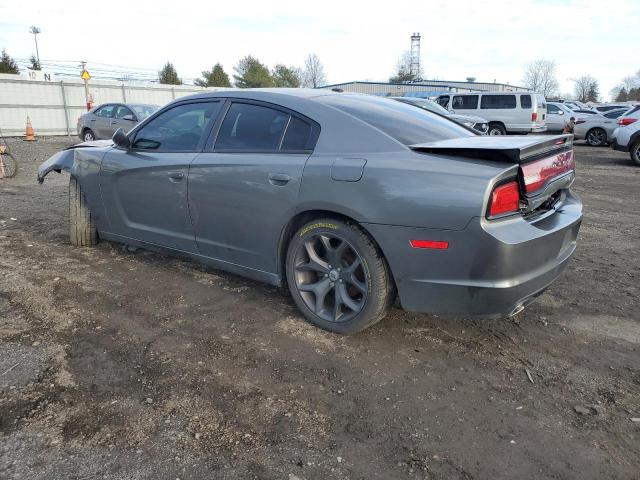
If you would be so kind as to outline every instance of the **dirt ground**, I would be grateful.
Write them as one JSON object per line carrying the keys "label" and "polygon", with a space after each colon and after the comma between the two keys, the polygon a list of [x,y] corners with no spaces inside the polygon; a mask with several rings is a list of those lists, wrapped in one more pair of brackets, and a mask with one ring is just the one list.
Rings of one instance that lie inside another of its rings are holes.
{"label": "dirt ground", "polygon": [[37,164],[75,139],[56,138],[29,144],[16,140],[10,142],[21,168],[17,178],[0,181],[0,478],[5,479],[422,479],[640,479],[640,421],[640,377],[640,168],[634,167],[627,155],[604,148],[576,147],[578,167],[576,190],[584,199],[585,215],[577,252],[565,274],[534,304],[512,320],[449,319],[394,310],[386,320],[354,337],[339,337],[306,324],[285,292],[186,261],[103,242],[96,248],[75,248],[68,245],[67,175],[51,174],[41,187],[34,182]]}

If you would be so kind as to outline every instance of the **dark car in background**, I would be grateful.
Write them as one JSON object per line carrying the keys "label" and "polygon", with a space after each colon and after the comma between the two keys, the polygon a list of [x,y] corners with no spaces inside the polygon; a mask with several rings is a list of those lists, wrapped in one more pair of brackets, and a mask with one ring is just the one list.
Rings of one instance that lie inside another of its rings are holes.
{"label": "dark car in background", "polygon": [[172,102],[127,134],[118,129],[112,140],[84,143],[55,154],[38,168],[40,183],[50,171],[70,172],[70,234],[73,245],[89,246],[101,239],[172,252],[273,285],[288,286],[295,303],[308,320],[319,327],[344,334],[358,332],[385,317],[398,293],[403,309],[440,314],[496,316],[516,314],[543,292],[565,268],[575,249],[583,205],[570,189],[575,175],[571,135],[503,137],[479,135],[445,117],[387,98],[310,89],[244,89],[198,94]]}
{"label": "dark car in background", "polygon": [[156,105],[135,103],[108,103],[96,107],[78,118],[77,127],[78,136],[84,141],[91,141],[101,139],[110,139],[118,128],[122,128],[125,131],[129,131],[141,121],[156,112],[160,107]]}
{"label": "dark car in background", "polygon": [[394,100],[418,107],[431,112],[439,114],[470,128],[472,128],[482,134],[486,134],[488,131],[488,121],[481,117],[470,115],[464,115],[451,113],[432,100],[412,97],[388,97]]}

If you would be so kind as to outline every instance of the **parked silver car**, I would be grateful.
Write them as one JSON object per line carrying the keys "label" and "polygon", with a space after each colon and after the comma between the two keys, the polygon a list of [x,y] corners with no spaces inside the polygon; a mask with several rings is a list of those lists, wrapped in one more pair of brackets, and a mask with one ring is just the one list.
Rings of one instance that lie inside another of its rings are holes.
{"label": "parked silver car", "polygon": [[125,131],[129,131],[141,121],[157,111],[160,106],[147,104],[129,103],[108,103],[96,107],[78,118],[77,127],[78,136],[84,141],[91,141],[99,139],[110,139],[118,128],[122,128]]}
{"label": "parked silver car", "polygon": [[565,126],[571,117],[577,117],[576,113],[563,103],[559,102],[549,102],[547,104],[547,116],[546,118],[547,132],[562,132]]}
{"label": "parked silver car", "polygon": [[617,118],[623,115],[629,109],[620,109],[596,115],[591,115],[577,118],[573,133],[576,140],[586,140],[589,145],[594,146],[602,146],[608,144],[611,140],[613,132],[618,125]]}

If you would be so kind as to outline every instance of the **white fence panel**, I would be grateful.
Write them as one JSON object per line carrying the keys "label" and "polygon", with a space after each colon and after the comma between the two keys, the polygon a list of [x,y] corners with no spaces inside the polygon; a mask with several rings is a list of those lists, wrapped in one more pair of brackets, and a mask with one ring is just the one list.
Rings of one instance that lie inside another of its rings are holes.
{"label": "white fence panel", "polygon": [[[5,135],[25,135],[27,115],[32,122],[36,135],[75,135],[77,131],[77,120],[86,110],[85,88],[82,79],[72,79],[32,80],[25,76],[17,75],[0,74],[0,131]],[[172,86],[147,83],[124,83],[112,81],[102,81],[90,80],[89,91],[92,96],[94,105],[111,102],[147,103],[161,106],[177,98],[204,91],[227,90],[218,88],[206,88],[187,86]]]}

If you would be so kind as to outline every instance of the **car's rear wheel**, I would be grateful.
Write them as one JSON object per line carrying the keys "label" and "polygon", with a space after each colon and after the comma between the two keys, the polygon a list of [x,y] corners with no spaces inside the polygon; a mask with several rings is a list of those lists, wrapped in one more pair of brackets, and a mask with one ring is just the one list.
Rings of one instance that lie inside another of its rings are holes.
{"label": "car's rear wheel", "polygon": [[309,222],[297,231],[289,244],[286,262],[287,282],[294,301],[307,319],[320,328],[342,334],[356,333],[376,323],[386,315],[395,297],[395,289],[389,268],[380,251],[366,233],[356,225],[331,218],[324,218]]}
{"label": "car's rear wheel", "polygon": [[629,152],[630,150],[630,156],[631,158],[637,166],[640,166],[640,141],[638,141],[631,145]]}
{"label": "car's rear wheel", "polygon": [[587,133],[586,138],[588,144],[592,146],[602,146],[606,144],[607,140],[607,134],[603,129],[599,128],[593,128]]}
{"label": "car's rear wheel", "polygon": [[92,218],[91,213],[83,194],[79,183],[76,178],[72,176],[69,182],[69,213],[70,241],[73,246],[92,246],[96,244],[98,240],[97,230]]}
{"label": "car's rear wheel", "polygon": [[492,136],[499,135],[506,135],[506,131],[505,127],[501,124],[497,123],[490,123],[489,126],[488,132],[487,134]]}
{"label": "car's rear wheel", "polygon": [[96,140],[96,138],[94,132],[90,129],[85,129],[85,131],[83,133],[83,141],[87,142]]}

